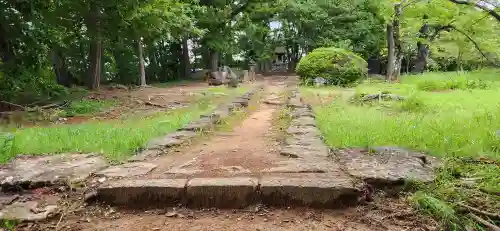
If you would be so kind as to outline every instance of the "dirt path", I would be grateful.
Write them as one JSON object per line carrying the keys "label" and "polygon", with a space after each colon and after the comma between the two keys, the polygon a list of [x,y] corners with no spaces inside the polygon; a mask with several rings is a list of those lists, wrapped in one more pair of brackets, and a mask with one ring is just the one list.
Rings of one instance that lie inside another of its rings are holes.
{"label": "dirt path", "polygon": [[[414,213],[402,199],[385,199],[380,201],[378,200],[369,205],[360,206],[355,208],[347,208],[340,210],[318,210],[306,208],[286,209],[269,208],[261,205],[252,206],[242,210],[225,210],[213,209],[193,210],[182,208],[171,208],[138,212],[109,209],[101,209],[98,214],[87,214],[69,215],[59,226],[59,230],[64,231],[151,231],[231,231],[235,230],[242,231],[303,231],[307,230],[322,231],[421,231],[436,230],[433,222]],[[30,230],[52,230],[53,224],[46,224]]]}
{"label": "dirt path", "polygon": [[265,101],[284,101],[284,94],[287,90],[282,78],[278,80],[267,80],[261,99],[254,102],[256,108],[238,125],[229,132],[217,133],[212,137],[205,141],[179,150],[175,153],[164,156],[153,162],[159,166],[150,174],[150,178],[162,178],[167,177],[171,178],[188,176],[191,177],[219,177],[239,175],[249,175],[258,173],[265,169],[276,167],[274,163],[287,158],[279,156],[279,144],[276,138],[276,134],[272,129],[274,125],[273,121],[282,106],[265,103]]}

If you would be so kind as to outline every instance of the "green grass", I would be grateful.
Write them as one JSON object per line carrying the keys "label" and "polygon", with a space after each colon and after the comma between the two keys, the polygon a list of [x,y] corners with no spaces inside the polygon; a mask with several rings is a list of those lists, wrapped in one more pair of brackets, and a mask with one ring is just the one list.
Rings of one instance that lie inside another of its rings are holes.
{"label": "green grass", "polygon": [[[497,164],[500,160],[500,81],[500,70],[486,70],[467,73],[430,73],[418,76],[404,76],[401,83],[390,84],[386,83],[368,83],[362,84],[353,89],[346,89],[329,87],[325,88],[303,88],[302,91],[308,100],[313,103],[318,125],[323,134],[328,145],[335,147],[397,146],[426,152],[444,159],[447,165],[440,171],[437,182],[422,187],[422,192],[414,196],[415,205],[447,224],[448,230],[459,230],[468,225],[478,225],[463,217],[456,218],[458,209],[456,203],[461,202],[493,212],[500,210],[500,168]],[[365,103],[352,103],[351,98],[357,94],[387,92],[407,97],[403,102],[388,101]],[[435,91],[421,86],[430,86],[429,82],[436,82],[438,87],[451,83],[488,83],[488,87],[478,87],[465,84],[464,87],[443,88],[447,91]],[[463,178],[475,179],[471,186],[464,187]],[[452,214],[455,218],[451,219]]]}
{"label": "green grass", "polygon": [[82,99],[80,100],[71,102],[67,107],[63,108],[63,109],[60,116],[67,116],[86,115],[102,111],[113,106],[117,104],[117,102],[116,101],[108,100],[98,100],[86,99]]}
{"label": "green grass", "polygon": [[48,127],[38,127],[26,128],[13,131],[0,136],[0,163],[4,163],[18,154],[34,154],[73,152],[96,152],[102,154],[111,160],[118,161],[125,159],[143,146],[152,138],[163,135],[176,130],[203,114],[213,110],[216,106],[213,100],[215,95],[214,92],[224,92],[228,95],[228,99],[232,96],[239,94],[246,90],[241,88],[235,89],[230,89],[222,88],[211,88],[208,93],[198,98],[194,104],[186,108],[174,110],[164,113],[159,113],[155,115],[144,118],[132,118],[124,120],[101,122],[91,122],[75,125],[63,125]]}

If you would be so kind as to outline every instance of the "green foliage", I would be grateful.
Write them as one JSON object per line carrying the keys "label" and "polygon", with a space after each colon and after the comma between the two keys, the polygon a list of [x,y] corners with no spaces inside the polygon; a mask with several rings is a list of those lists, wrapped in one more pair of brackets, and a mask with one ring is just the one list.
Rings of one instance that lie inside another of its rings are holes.
{"label": "green foliage", "polygon": [[8,160],[3,158],[4,157],[9,156],[9,157],[13,155],[14,151],[15,143],[14,145],[15,140],[14,135],[11,133],[0,133],[0,162],[5,162]]}
{"label": "green foliage", "polygon": [[326,79],[329,84],[344,86],[354,82],[367,76],[367,62],[353,52],[338,48],[318,48],[313,51],[301,59],[296,69],[296,73],[300,76],[301,81],[307,84],[313,83],[314,78],[319,77]]}
{"label": "green foliage", "polygon": [[1,221],[1,223],[0,228],[5,229],[7,231],[15,231],[16,229],[17,224],[19,224],[19,222],[15,220],[11,220],[5,219]]}
{"label": "green foliage", "polygon": [[112,106],[116,104],[114,101],[104,100],[80,99],[82,100],[71,102],[69,106],[68,106],[63,109],[64,116],[70,116],[81,115],[90,114],[101,111]]}
{"label": "green foliage", "polygon": [[69,91],[62,86],[57,84],[52,77],[50,71],[46,70],[40,70],[36,71],[24,70],[17,75],[16,78],[11,78],[7,73],[3,73],[0,65],[0,100],[12,102],[20,104],[29,103],[34,101],[39,102],[63,98],[69,95]]}
{"label": "green foliage", "polygon": [[[459,219],[453,208],[443,201],[439,199],[427,194],[423,192],[418,192],[411,197],[412,201],[417,208],[431,216],[437,217],[441,220],[446,222],[448,224],[455,224],[459,222]],[[449,230],[457,230],[457,227],[454,227]]]}

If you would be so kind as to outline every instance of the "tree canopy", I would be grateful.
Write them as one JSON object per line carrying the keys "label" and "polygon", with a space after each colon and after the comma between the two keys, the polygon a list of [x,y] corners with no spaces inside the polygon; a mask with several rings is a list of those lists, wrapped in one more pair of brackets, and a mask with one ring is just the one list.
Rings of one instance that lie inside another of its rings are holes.
{"label": "tree canopy", "polygon": [[[351,50],[366,59],[376,58],[382,64],[387,62],[388,48],[386,27],[398,19],[397,49],[401,53],[402,71],[409,71],[418,66],[422,55],[426,55],[424,69],[443,70],[469,69],[487,65],[496,65],[500,47],[499,31],[500,22],[497,11],[497,2],[454,0],[242,0],[235,1],[217,0],[126,0],[120,1],[74,0],[32,1],[0,0],[0,100],[15,101],[34,101],[44,98],[52,98],[65,93],[67,86],[80,85],[93,89],[98,88],[101,83],[143,84],[155,82],[164,82],[187,77],[191,68],[216,69],[222,65],[246,67],[249,62],[257,62],[259,71],[270,71],[273,62],[276,58],[276,48],[282,48],[282,60],[291,72],[302,56],[319,47],[336,47]],[[400,15],[395,12],[394,4],[400,5]]]}

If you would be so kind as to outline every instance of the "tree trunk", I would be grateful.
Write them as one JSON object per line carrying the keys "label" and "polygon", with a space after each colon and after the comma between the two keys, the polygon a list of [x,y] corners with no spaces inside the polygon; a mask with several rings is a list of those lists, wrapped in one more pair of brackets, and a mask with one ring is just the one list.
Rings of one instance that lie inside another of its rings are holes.
{"label": "tree trunk", "polygon": [[420,42],[416,45],[418,45],[418,50],[417,59],[415,63],[415,65],[412,71],[414,73],[423,73],[425,70],[427,65],[429,52],[429,46]]}
{"label": "tree trunk", "polygon": [[95,89],[99,88],[100,84],[101,66],[101,54],[102,48],[101,50],[102,45],[100,40],[98,39],[99,40],[94,40],[90,45],[90,49],[89,56],[90,64],[88,72],[87,87],[90,89]]}
{"label": "tree trunk", "polygon": [[214,72],[218,71],[218,65],[219,53],[217,51],[213,50],[211,50],[210,55],[210,68],[212,72]]}
{"label": "tree trunk", "polygon": [[190,73],[190,60],[188,43],[188,39],[189,38],[185,37],[182,42],[182,50],[183,60],[184,78],[185,78],[189,77]]}
{"label": "tree trunk", "polygon": [[144,59],[143,54],[143,47],[142,43],[141,38],[139,38],[137,43],[138,47],[139,64],[140,74],[140,86],[142,87],[146,86],[146,82],[145,67]]}
{"label": "tree trunk", "polygon": [[0,23],[0,52],[2,63],[6,64],[10,62],[15,59],[15,55],[12,48],[10,41],[9,43],[8,35],[2,25],[2,23]]}
{"label": "tree trunk", "polygon": [[[390,81],[394,80],[398,80],[400,76],[403,56],[401,40],[400,35],[400,27],[401,5],[397,3],[394,7],[395,14],[392,23],[392,25],[388,25],[387,30],[388,48],[389,52],[388,57],[387,79]],[[392,48],[392,52],[390,51]]]}
{"label": "tree trunk", "polygon": [[393,74],[394,80],[398,80],[400,76],[402,63],[403,55],[400,33],[400,17],[402,13],[401,10],[401,4],[397,4],[394,6],[395,16],[393,23],[394,36],[395,54],[396,58],[395,63],[394,70]]}
{"label": "tree trunk", "polygon": [[394,39],[393,32],[394,34],[393,28],[391,24],[388,24],[387,27],[386,31],[388,52],[387,64],[386,73],[386,81],[391,81],[393,76],[395,61],[396,60],[395,55],[395,50]]}
{"label": "tree trunk", "polygon": [[87,17],[87,30],[89,34],[89,38],[91,39],[89,53],[89,60],[90,64],[87,73],[87,87],[90,89],[95,89],[99,88],[100,82],[101,73],[102,43],[100,34],[99,21],[99,15],[100,11],[99,11],[98,7],[93,4],[89,17]]}
{"label": "tree trunk", "polygon": [[457,65],[457,71],[462,72],[463,72],[462,59],[463,52],[462,51],[460,48],[460,46],[458,46],[458,50]]}
{"label": "tree trunk", "polygon": [[53,69],[56,76],[56,79],[57,83],[66,87],[70,87],[71,85],[71,81],[64,57],[61,54],[56,48],[52,48],[51,52],[52,58]]}

